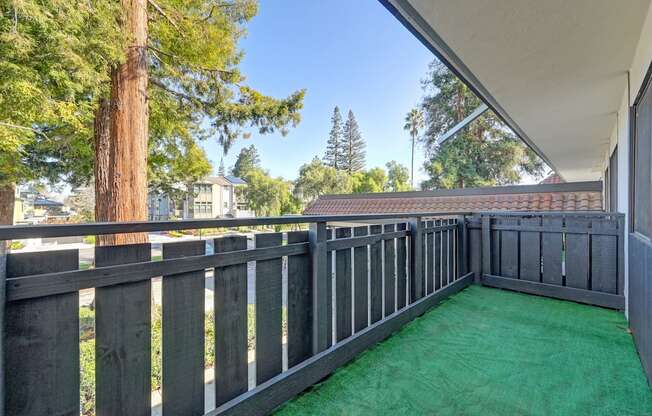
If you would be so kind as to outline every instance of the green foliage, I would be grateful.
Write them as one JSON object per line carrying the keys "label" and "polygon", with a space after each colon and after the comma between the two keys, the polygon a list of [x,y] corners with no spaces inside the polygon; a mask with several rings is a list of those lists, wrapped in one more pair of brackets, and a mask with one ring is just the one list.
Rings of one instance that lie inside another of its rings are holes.
{"label": "green foliage", "polygon": [[352,175],[353,189],[353,193],[370,193],[385,192],[387,185],[387,176],[382,168],[374,168],[363,172],[357,172]]}
{"label": "green foliage", "polygon": [[243,147],[240,152],[233,167],[232,172],[233,175],[241,178],[245,178],[252,170],[260,168],[260,159],[258,151],[253,144],[247,147]]}
{"label": "green foliage", "polygon": [[263,169],[254,168],[248,172],[244,179],[248,184],[242,188],[242,193],[250,208],[254,211],[257,216],[275,216],[300,212],[300,205],[291,192],[291,183],[286,181],[281,178],[271,178]]}
{"label": "green foliage", "polygon": [[345,124],[343,130],[343,146],[344,148],[341,169],[344,170],[350,174],[364,169],[365,163],[366,153],[365,149],[366,145],[362,137],[355,117],[352,111],[350,110]]}
{"label": "green foliage", "polygon": [[19,250],[25,247],[25,245],[23,242],[19,241],[12,241],[10,245],[10,250]]}
{"label": "green foliage", "polygon": [[[126,39],[120,28],[120,2],[93,0],[22,0],[0,2],[0,184],[21,182],[34,179],[46,179],[53,182],[66,181],[76,186],[88,183],[93,174],[93,121],[99,100],[109,97],[110,70],[122,61]],[[177,191],[174,184],[186,184],[210,173],[212,167],[198,142],[215,136],[226,152],[238,137],[249,134],[245,129],[253,128],[262,134],[278,131],[284,134],[299,122],[305,91],[299,90],[282,99],[266,96],[246,85],[238,67],[244,54],[238,47],[248,21],[258,12],[257,0],[235,0],[219,3],[207,0],[157,0],[148,4],[149,122],[149,144],[148,172],[151,188],[170,193]]]}
{"label": "green foliage", "polygon": [[116,26],[120,3],[97,0],[80,1],[58,0],[42,1],[36,0],[0,1],[0,183],[12,183],[44,177],[53,181],[65,179],[74,184],[82,183],[89,178],[92,171],[92,123],[97,97],[105,93],[111,65],[122,60],[124,39]]}
{"label": "green foliage", "polygon": [[324,165],[337,169],[341,169],[344,158],[343,127],[342,123],[343,123],[341,114],[338,105],[334,109],[331,121],[332,126],[329,135],[326,152],[324,158]]}
{"label": "green foliage", "polygon": [[524,174],[542,176],[546,164],[527,147],[491,112],[487,112],[442,145],[435,144],[437,139],[480,105],[481,101],[453,74],[442,64],[436,61],[431,64],[427,79],[422,82],[427,95],[423,99],[422,106],[426,121],[426,131],[422,138],[427,150],[428,159],[423,165],[430,178],[421,184],[423,189],[444,188],[456,188],[503,185],[517,183]]}
{"label": "green foliage", "polygon": [[304,203],[311,202],[321,195],[330,194],[335,194],[350,193],[353,188],[351,177],[346,173],[325,165],[316,157],[308,164],[302,165],[299,172],[299,176],[295,183],[294,194],[296,198]]}
{"label": "green foliage", "polygon": [[412,108],[407,114],[405,118],[404,130],[408,131],[413,141],[414,142],[419,135],[420,130],[424,127],[424,120],[423,113],[417,108]]}
{"label": "green foliage", "polygon": [[80,373],[81,414],[85,416],[95,415],[95,339],[93,338],[80,343]]}
{"label": "green foliage", "polygon": [[418,140],[420,130],[424,127],[424,120],[423,113],[419,109],[415,108],[408,112],[405,118],[404,130],[409,131],[411,138],[411,158],[410,181],[410,187],[413,188],[414,186],[414,157],[416,144],[417,138]]}
{"label": "green foliage", "polygon": [[396,192],[409,191],[412,189],[409,183],[410,177],[408,169],[404,166],[400,164],[395,161],[391,161],[386,164],[388,180],[387,183],[387,190],[391,192]]}

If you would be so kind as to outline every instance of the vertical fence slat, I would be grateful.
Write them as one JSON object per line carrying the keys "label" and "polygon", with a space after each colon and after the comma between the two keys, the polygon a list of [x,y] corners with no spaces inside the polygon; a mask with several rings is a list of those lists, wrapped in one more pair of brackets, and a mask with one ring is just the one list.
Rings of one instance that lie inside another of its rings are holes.
{"label": "vertical fence slat", "polygon": [[[563,251],[563,234],[560,232],[543,232],[541,237],[542,245],[542,262],[543,268],[542,279],[544,283],[559,285],[563,285],[563,277],[562,262],[564,254]],[[542,220],[542,226],[563,227],[563,218],[557,217],[545,216]]]}
{"label": "vertical fence slat", "polygon": [[[255,308],[256,314],[256,383],[259,385],[278,374],[282,371],[282,258],[266,260],[256,262],[256,304]],[[282,245],[282,233],[255,234],[255,247],[260,248]]]}
{"label": "vertical fence slat", "polygon": [[617,222],[618,220],[618,267],[617,293],[620,295],[624,295],[624,283],[625,261],[626,261],[625,254],[625,238],[629,237],[625,227],[625,216],[623,215],[618,217]]}
{"label": "vertical fence slat", "polygon": [[[368,326],[368,251],[367,246],[354,247],[354,329],[356,333]],[[360,226],[353,229],[355,238],[368,235],[368,226]]]}
{"label": "vertical fence slat", "polygon": [[[214,314],[215,336],[215,387],[216,405],[218,406],[247,391],[248,387],[248,362],[247,275],[247,263],[215,268],[214,273]],[[214,240],[214,253],[220,253],[243,250],[247,250],[247,238],[243,236],[229,236]]]}
{"label": "vertical fence slat", "polygon": [[[541,281],[540,280],[541,259],[540,234],[539,232],[522,231],[520,239],[520,254],[521,258],[520,265],[520,278],[526,280],[537,282]],[[521,226],[541,226],[541,217],[534,217],[532,218],[521,218]]]}
{"label": "vertical fence slat", "polygon": [[409,221],[410,239],[410,254],[409,295],[409,303],[412,303],[422,297],[423,262],[422,239],[423,241],[422,223],[421,218],[417,217]]}
{"label": "vertical fence slat", "polygon": [[5,416],[5,401],[6,397],[5,380],[6,373],[5,358],[5,342],[7,334],[5,330],[6,306],[6,289],[7,267],[7,253],[9,248],[7,241],[0,240],[0,416]]}
{"label": "vertical fence slat", "polygon": [[[64,294],[11,302],[6,304],[5,345],[5,410],[7,415],[70,415],[79,414],[80,398],[79,337],[79,293],[75,292]],[[48,252],[8,254],[6,266],[7,277],[16,277],[36,274],[77,270],[79,262],[77,250],[61,250]]]}
{"label": "vertical fence slat", "polygon": [[[384,297],[385,301],[384,312],[385,316],[391,315],[395,310],[395,239],[391,239],[389,240],[384,240]],[[395,224],[389,224],[384,226],[384,232],[395,232]]]}
{"label": "vertical fence slat", "polygon": [[[589,289],[589,234],[566,233],[566,259],[565,263],[566,269],[566,286],[584,289]],[[587,229],[591,221],[585,218],[568,217],[565,219],[567,228],[576,229]]]}
{"label": "vertical fence slat", "polygon": [[474,281],[479,284],[482,267],[482,236],[481,229],[475,228],[481,226],[480,218],[474,216],[469,218],[468,241],[468,257],[469,271],[474,272],[475,276]]}
{"label": "vertical fence slat", "polygon": [[[449,261],[449,230],[445,230],[441,232],[441,250],[442,254],[441,259],[441,273],[442,287],[447,286],[450,280],[450,276],[449,272],[450,268]],[[442,220],[442,225],[447,225],[448,221],[446,220]]]}
{"label": "vertical fence slat", "polygon": [[[424,257],[426,264],[427,271],[426,278],[426,294],[432,293],[435,289],[435,278],[434,247],[434,232],[430,232],[425,235],[425,244]],[[426,225],[427,229],[433,227],[434,223],[433,221],[427,221]]]}
{"label": "vertical fence slat", "polygon": [[[382,265],[382,245],[381,241],[379,241],[370,245],[370,316],[372,324],[382,319]],[[380,234],[383,228],[379,225],[372,225],[370,228],[370,234]]]}
{"label": "vertical fence slat", "polygon": [[[618,241],[617,236],[609,235],[592,235],[591,252],[591,272],[592,290],[603,292],[617,294],[618,272]],[[618,229],[618,224],[616,220],[610,219],[592,219],[592,229],[600,231],[614,231]]]}
{"label": "vertical fence slat", "polygon": [[481,218],[481,241],[482,259],[481,274],[492,274],[494,269],[494,251],[498,246],[493,243],[493,235],[491,229],[491,217],[483,215]]}
{"label": "vertical fence slat", "polygon": [[[457,227],[456,227],[449,231],[449,247],[450,253],[449,260],[452,264],[451,271],[451,276],[450,281],[451,283],[458,278],[459,266],[458,262],[459,258],[459,251],[458,240]],[[449,219],[449,225],[456,225],[456,219]]]}
{"label": "vertical fence slat", "polygon": [[[151,279],[142,281],[99,288],[95,289],[96,315],[96,406],[98,415],[110,415],[127,414],[137,416],[151,415]],[[148,261],[151,257],[151,245],[147,243],[118,246],[101,246],[95,248],[95,262],[97,267]]]}
{"label": "vertical fence slat", "polygon": [[[162,378],[163,383],[162,411],[163,415],[204,415],[204,333],[205,318],[204,314],[205,286],[205,270],[198,271],[164,276],[162,282]],[[163,259],[171,259],[205,254],[205,240],[164,243],[161,251]]]}
{"label": "vertical fence slat", "polygon": [[[351,318],[352,312],[351,255],[351,248],[341,250],[337,250],[335,254],[336,258],[336,294],[335,298],[336,306],[336,340],[340,341],[348,337],[352,334]],[[345,227],[336,229],[336,239],[351,238],[351,228]]]}
{"label": "vertical fence slat", "polygon": [[470,269],[469,268],[469,240],[468,229],[466,220],[466,216],[458,216],[456,220],[457,225],[458,243],[458,266],[457,277],[459,278],[468,273]]}
{"label": "vertical fence slat", "polygon": [[[396,251],[397,277],[396,275],[397,297],[396,303],[397,305],[397,309],[402,309],[406,305],[407,283],[407,274],[406,270],[407,264],[407,251],[406,249],[407,237],[402,237],[397,239]],[[407,230],[406,223],[399,223],[397,226],[397,231]]]}
{"label": "vertical fence slat", "polygon": [[[443,235],[441,231],[438,231],[433,234],[433,265],[434,271],[435,289],[438,290],[442,287],[442,275],[442,235]],[[440,220],[435,220],[435,226],[442,226],[442,221]]]}
{"label": "vertical fence slat", "polygon": [[313,323],[312,327],[313,333],[313,354],[316,354],[328,348],[332,345],[332,267],[331,256],[327,249],[327,240],[332,239],[332,234],[331,230],[327,228],[327,222],[318,222],[310,225],[309,235],[310,245],[310,252],[312,268],[313,306]]}
{"label": "vertical fence slat", "polygon": [[[490,252],[491,256],[490,264],[491,266],[491,274],[496,275],[502,275],[501,270],[501,230],[490,230],[491,240]],[[494,224],[500,224],[500,221],[496,218],[489,217],[490,226]]]}
{"label": "vertical fence slat", "polygon": [[[500,259],[501,263],[500,270],[500,276],[504,277],[517,278],[519,270],[518,261],[518,231],[509,231],[501,230],[501,242]],[[519,218],[501,218],[498,222],[502,225],[518,225],[519,222]]]}
{"label": "vertical fence slat", "polygon": [[[333,268],[334,252],[327,252],[326,256],[327,258],[327,267],[326,267],[328,278],[327,277],[326,296],[326,301],[325,303],[327,312],[325,318],[325,322],[328,333],[327,334],[327,347],[333,346],[333,317],[334,313],[333,308],[334,272]],[[326,234],[327,241],[334,239],[334,230],[329,228]]]}
{"label": "vertical fence slat", "polygon": [[[310,257],[308,254],[288,256],[288,367],[290,368],[310,357],[312,352],[312,283]],[[308,241],[308,231],[287,232],[287,244],[303,243]]]}

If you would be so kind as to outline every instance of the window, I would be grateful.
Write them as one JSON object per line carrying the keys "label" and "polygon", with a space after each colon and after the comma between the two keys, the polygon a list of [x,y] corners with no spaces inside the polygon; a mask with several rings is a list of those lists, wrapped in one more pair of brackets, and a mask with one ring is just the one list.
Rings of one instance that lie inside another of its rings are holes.
{"label": "window", "polygon": [[197,214],[208,214],[212,213],[212,203],[210,202],[195,202],[194,205],[194,213]]}
{"label": "window", "polygon": [[634,177],[632,190],[633,194],[632,202],[633,204],[633,230],[646,236],[652,239],[652,120],[652,91],[647,86],[640,98],[635,105],[635,130],[633,138],[632,171]]}
{"label": "window", "polygon": [[201,193],[211,193],[211,185],[209,184],[195,184],[194,187],[194,193],[198,194]]}

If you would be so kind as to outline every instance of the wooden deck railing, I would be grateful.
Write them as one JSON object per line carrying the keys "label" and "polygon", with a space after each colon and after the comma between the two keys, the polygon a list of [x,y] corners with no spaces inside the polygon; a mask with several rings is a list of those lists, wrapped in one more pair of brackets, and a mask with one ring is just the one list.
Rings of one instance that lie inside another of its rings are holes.
{"label": "wooden deck railing", "polygon": [[484,285],[491,286],[623,310],[625,306],[624,289],[624,218],[623,214],[603,213],[489,213],[480,214],[469,218],[470,237],[475,250],[474,257],[481,258],[481,265],[474,263]]}
{"label": "wooden deck railing", "polygon": [[[0,240],[9,239],[223,227],[309,223],[309,231],[254,234],[253,248],[248,248],[246,236],[230,236],[206,240],[162,243],[162,260],[151,261],[152,244],[94,247],[94,267],[80,271],[78,249],[7,254],[6,261],[5,331],[3,335],[5,414],[17,415],[56,414],[80,414],[80,361],[79,292],[86,289],[95,289],[95,409],[98,415],[143,415],[151,413],[151,328],[152,278],[161,277],[162,341],[162,414],[264,414],[382,339],[444,297],[470,283],[470,276],[460,281],[459,226],[456,218],[429,220],[432,216],[382,215],[322,217],[296,217],[145,223],[69,225],[0,228]],[[205,321],[204,312],[206,273],[211,268],[214,274],[215,354],[215,409],[204,409]],[[255,264],[255,388],[249,389],[247,296],[248,263]],[[283,368],[283,307],[287,309],[287,369]],[[434,252],[433,239],[440,242]]]}
{"label": "wooden deck railing", "polygon": [[[151,327],[152,279],[162,276],[161,291],[162,326],[162,415],[263,415],[324,377],[450,295],[477,280],[484,284],[618,308],[622,308],[622,220],[617,216],[602,214],[579,217],[563,214],[519,214],[423,213],[413,214],[342,216],[315,216],[171,222],[0,227],[0,240],[226,227],[292,224],[309,224],[309,230],[254,234],[252,248],[244,235],[234,235],[212,239],[163,243],[161,260],[152,261],[150,243],[110,247],[95,247],[94,267],[80,271],[79,250],[0,254],[0,301],[5,307],[2,345],[4,361],[4,410],[6,415],[80,414],[80,362],[79,291],[95,289],[95,408],[98,415],[149,415],[151,411]],[[214,275],[213,297],[215,344],[215,409],[205,409],[205,288],[209,269]],[[248,367],[248,281],[255,283],[255,371]],[[284,353],[283,319],[287,327]]]}

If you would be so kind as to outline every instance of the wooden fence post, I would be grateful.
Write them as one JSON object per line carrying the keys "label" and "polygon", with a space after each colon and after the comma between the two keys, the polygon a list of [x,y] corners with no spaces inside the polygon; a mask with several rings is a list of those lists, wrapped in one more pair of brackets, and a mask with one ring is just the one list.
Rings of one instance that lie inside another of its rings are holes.
{"label": "wooden fence post", "polygon": [[317,354],[325,350],[330,347],[330,336],[328,324],[328,286],[330,283],[330,277],[327,272],[327,226],[326,222],[310,223],[309,237],[311,258],[312,266],[313,296],[313,354]]}
{"label": "wooden fence post", "polygon": [[422,243],[423,239],[422,222],[421,217],[411,218],[409,222],[410,238],[410,301],[411,303],[421,298],[423,291],[422,285],[423,277],[423,245]]}
{"label": "wooden fence post", "polygon": [[[491,274],[491,231],[490,227],[491,223],[491,217],[486,215],[482,215],[482,275],[489,274]],[[482,279],[481,275],[480,281]]]}
{"label": "wooden fence post", "polygon": [[5,367],[4,362],[5,324],[6,280],[6,270],[7,261],[8,241],[0,240],[0,416],[4,416],[5,412]]}
{"label": "wooden fence post", "polygon": [[457,217],[457,221],[458,239],[457,243],[458,255],[458,262],[459,268],[457,277],[461,277],[468,273],[469,268],[468,265],[468,236],[467,231],[466,216],[462,215]]}
{"label": "wooden fence post", "polygon": [[[618,218],[617,257],[618,255],[617,264],[617,271],[618,275],[617,280],[617,295],[624,295],[624,286],[625,264],[625,240],[627,237],[627,232],[625,229],[625,216],[621,214]],[[627,305],[624,306],[627,308]]]}

